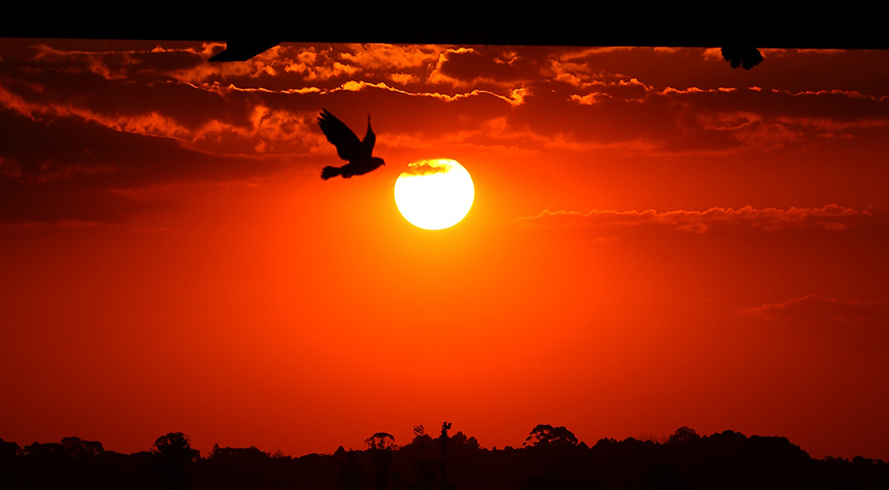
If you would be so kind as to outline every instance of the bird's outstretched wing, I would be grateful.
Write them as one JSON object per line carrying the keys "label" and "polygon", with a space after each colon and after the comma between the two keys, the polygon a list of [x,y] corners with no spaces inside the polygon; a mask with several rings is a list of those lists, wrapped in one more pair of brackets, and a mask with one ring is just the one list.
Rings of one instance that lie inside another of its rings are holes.
{"label": "bird's outstretched wing", "polygon": [[[351,161],[362,157],[365,150],[365,145],[358,139],[357,135],[342,122],[325,109],[324,109],[318,119],[318,124],[328,140],[331,143],[336,147],[339,157],[344,160]],[[366,141],[369,136],[365,136]],[[372,148],[373,142],[370,143]]]}
{"label": "bird's outstretched wing", "polygon": [[364,138],[362,142],[362,149],[365,153],[365,157],[371,157],[373,148],[375,144],[376,137],[371,127],[370,120],[370,116],[368,113],[368,121],[367,130]]}

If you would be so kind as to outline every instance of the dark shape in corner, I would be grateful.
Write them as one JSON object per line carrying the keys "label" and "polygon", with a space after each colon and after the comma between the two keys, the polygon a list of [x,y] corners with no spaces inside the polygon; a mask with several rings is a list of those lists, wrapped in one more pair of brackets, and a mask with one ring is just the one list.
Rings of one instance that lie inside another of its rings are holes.
{"label": "dark shape in corner", "polygon": [[226,48],[209,59],[210,62],[221,62],[246,61],[278,45],[281,40],[275,39],[232,38],[226,42]]}
{"label": "dark shape in corner", "polygon": [[342,122],[324,108],[318,119],[318,124],[330,143],[336,147],[337,153],[341,159],[348,161],[346,165],[339,167],[328,166],[323,169],[321,177],[325,180],[339,175],[346,179],[356,175],[362,175],[372,171],[385,164],[382,158],[373,157],[372,153],[376,138],[371,128],[369,115],[366,135],[363,140],[359,140],[356,134]]}
{"label": "dark shape in corner", "polygon": [[744,69],[748,70],[762,62],[763,58],[758,49],[753,47],[723,47],[721,51],[724,59],[730,62],[732,68],[736,68],[742,65]]}

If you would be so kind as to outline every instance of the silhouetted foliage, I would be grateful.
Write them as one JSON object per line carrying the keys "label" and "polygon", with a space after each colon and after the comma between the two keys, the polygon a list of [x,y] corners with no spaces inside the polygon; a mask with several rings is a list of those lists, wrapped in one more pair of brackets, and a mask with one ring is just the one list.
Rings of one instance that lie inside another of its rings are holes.
{"label": "silhouetted foliage", "polygon": [[458,431],[454,436],[451,436],[449,443],[451,447],[466,447],[472,449],[479,449],[480,447],[478,442],[475,437],[467,437],[462,431]]}
{"label": "silhouetted foliage", "polygon": [[77,437],[68,437],[62,439],[61,443],[67,455],[73,458],[80,459],[84,459],[92,461],[97,461],[100,456],[104,453],[104,449],[101,443],[97,441],[91,441],[83,440]]}
{"label": "silhouetted foliage", "polygon": [[390,434],[382,432],[378,432],[364,441],[370,450],[389,450],[395,448],[394,437]]}
{"label": "silhouetted foliage", "polygon": [[220,448],[216,443],[207,459],[227,464],[236,463],[241,464],[267,460],[270,455],[252,446],[248,448],[234,448],[228,447]]}
{"label": "silhouetted foliage", "polygon": [[449,422],[443,422],[439,439],[441,450],[440,470],[441,474],[441,485],[443,489],[448,490],[452,488],[449,482],[447,469],[449,457],[450,438],[448,432],[453,425]]}
{"label": "silhouetted foliage", "polygon": [[0,439],[0,458],[17,456],[17,455],[21,454],[21,448],[17,443],[13,442],[4,441],[3,439]]}
{"label": "silhouetted foliage", "polygon": [[174,433],[169,433],[158,438],[152,446],[152,454],[160,457],[187,463],[197,460],[200,456],[199,451],[191,448],[189,438],[184,434],[179,431]]}
{"label": "silhouetted foliage", "polygon": [[24,447],[24,453],[29,456],[36,458],[60,458],[68,456],[68,454],[63,445],[59,443],[46,443],[42,444],[35,442]]}
{"label": "silhouetted foliage", "polygon": [[362,466],[358,458],[358,452],[353,450],[345,451],[343,447],[339,446],[334,456],[338,461],[339,488],[343,490],[356,490],[362,487],[363,478],[362,475]]}
{"label": "silhouetted foliage", "polygon": [[418,490],[426,490],[437,488],[439,484],[439,480],[437,471],[438,463],[434,454],[436,449],[433,438],[426,434],[423,425],[414,426],[414,438],[410,444],[402,449],[414,463],[413,471],[416,481],[414,487]]}
{"label": "silhouetted foliage", "polygon": [[689,443],[700,440],[702,438],[694,430],[689,428],[685,426],[683,426],[676,430],[674,434],[669,437],[668,443],[674,444]]}
{"label": "silhouetted foliage", "polygon": [[571,489],[597,490],[616,489],[718,489],[722,490],[803,488],[817,490],[889,488],[889,465],[880,460],[862,457],[813,459],[804,451],[783,437],[746,436],[730,430],[702,437],[689,427],[679,427],[666,443],[628,438],[624,440],[602,439],[591,447],[579,441],[569,429],[541,424],[535,427],[523,448],[485,449],[461,432],[450,435],[451,424],[446,422],[437,438],[430,437],[421,426],[416,426],[412,443],[398,448],[392,435],[381,431],[367,439],[367,450],[346,450],[340,446],[333,455],[310,454],[296,458],[282,455],[272,456],[254,447],[236,448],[215,446],[206,458],[201,458],[183,433],[171,433],[158,438],[151,450],[127,455],[104,450],[101,443],[70,437],[59,443],[34,443],[21,448],[16,443],[0,440],[0,489],[73,488],[147,490],[163,488],[183,488],[215,490],[296,488],[361,490],[378,489],[442,490],[450,487],[464,490]]}
{"label": "silhouetted foliage", "polygon": [[365,440],[371,453],[371,461],[374,469],[372,481],[375,489],[382,490],[392,488],[393,479],[400,482],[400,473],[393,474],[392,471],[393,450],[397,448],[394,442],[394,436],[383,432],[379,432]]}
{"label": "silhouetted foliage", "polygon": [[545,424],[538,424],[530,433],[523,444],[523,447],[528,446],[539,447],[544,446],[548,447],[569,446],[574,446],[578,444],[578,440],[575,435],[564,426],[556,427]]}
{"label": "silhouetted foliage", "polygon": [[152,447],[150,463],[150,468],[156,472],[162,485],[169,488],[180,488],[186,485],[190,479],[189,466],[201,457],[199,451],[191,448],[189,438],[181,432],[167,434],[158,438]]}

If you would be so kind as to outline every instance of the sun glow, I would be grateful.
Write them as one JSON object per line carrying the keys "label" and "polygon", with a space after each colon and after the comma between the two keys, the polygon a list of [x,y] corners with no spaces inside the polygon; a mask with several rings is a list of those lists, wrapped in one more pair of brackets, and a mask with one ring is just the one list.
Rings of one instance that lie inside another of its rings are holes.
{"label": "sun glow", "polygon": [[400,174],[396,182],[394,192],[397,207],[406,220],[418,227],[429,230],[439,230],[453,226],[462,220],[471,208],[474,198],[474,187],[469,172],[457,161],[449,159],[433,159],[408,163],[409,171]]}

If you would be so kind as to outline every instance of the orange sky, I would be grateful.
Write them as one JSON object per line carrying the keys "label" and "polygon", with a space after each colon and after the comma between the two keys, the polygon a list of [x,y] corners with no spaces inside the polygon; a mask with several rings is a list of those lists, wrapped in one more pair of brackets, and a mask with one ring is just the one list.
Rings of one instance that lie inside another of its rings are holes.
{"label": "orange sky", "polygon": [[[182,430],[205,455],[215,443],[294,455],[363,446],[363,439],[382,430],[407,443],[416,424],[435,427],[446,420],[487,447],[518,446],[537,423],[564,425],[590,445],[603,437],[662,436],[685,424],[703,434],[726,430],[787,437],[813,456],[889,458],[889,255],[886,250],[889,233],[889,52],[763,50],[764,62],[751,70],[731,69],[716,50],[284,44],[245,63],[208,64],[219,43],[0,40],[0,394],[0,438],[26,444],[77,436],[123,452],[147,450],[161,434]],[[415,159],[455,158],[470,171],[476,186],[476,203],[464,221],[449,230],[430,232],[410,226],[397,211],[392,195],[396,177]],[[362,135],[370,112],[385,167],[361,177],[321,181],[321,167],[342,164],[314,121],[324,107]]]}

